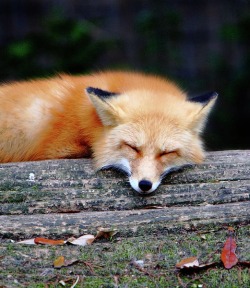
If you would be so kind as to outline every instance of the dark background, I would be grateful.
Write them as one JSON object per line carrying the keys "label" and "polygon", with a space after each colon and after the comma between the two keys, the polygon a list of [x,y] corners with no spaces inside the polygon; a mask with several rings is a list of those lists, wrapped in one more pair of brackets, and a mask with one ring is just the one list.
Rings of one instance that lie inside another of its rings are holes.
{"label": "dark background", "polygon": [[211,115],[205,135],[207,149],[213,150],[250,148],[250,45],[250,0],[153,0],[60,0],[0,0],[0,82],[48,76],[61,72],[76,74],[105,69],[129,69],[155,73],[166,76],[174,80],[192,96],[207,91],[217,91],[220,95],[215,109]]}

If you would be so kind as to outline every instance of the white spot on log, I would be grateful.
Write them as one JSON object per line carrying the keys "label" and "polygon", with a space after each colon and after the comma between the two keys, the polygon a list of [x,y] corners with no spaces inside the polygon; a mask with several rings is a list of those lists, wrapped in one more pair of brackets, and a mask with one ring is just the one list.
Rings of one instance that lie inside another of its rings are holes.
{"label": "white spot on log", "polygon": [[31,182],[35,181],[35,174],[33,173],[29,173],[29,177],[28,181],[33,181]]}

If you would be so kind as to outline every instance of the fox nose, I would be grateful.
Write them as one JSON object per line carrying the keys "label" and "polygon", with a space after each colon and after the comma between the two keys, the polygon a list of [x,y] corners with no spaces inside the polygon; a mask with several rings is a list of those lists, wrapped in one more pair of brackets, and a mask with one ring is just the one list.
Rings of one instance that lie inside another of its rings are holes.
{"label": "fox nose", "polygon": [[146,180],[141,180],[138,185],[139,185],[139,188],[144,192],[145,192],[149,191],[152,187],[152,183],[150,181]]}

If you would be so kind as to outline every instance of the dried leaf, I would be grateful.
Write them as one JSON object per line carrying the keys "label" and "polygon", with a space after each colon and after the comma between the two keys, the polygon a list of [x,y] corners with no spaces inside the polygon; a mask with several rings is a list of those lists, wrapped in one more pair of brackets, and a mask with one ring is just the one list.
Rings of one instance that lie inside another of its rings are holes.
{"label": "dried leaf", "polygon": [[65,241],[63,240],[56,240],[48,239],[40,237],[38,237],[34,239],[35,244],[51,245],[61,245],[65,244]]}
{"label": "dried leaf", "polygon": [[[190,262],[190,264],[188,260],[189,265],[188,263],[186,266],[185,262],[183,265],[180,265],[183,260],[185,261],[185,259],[182,260],[182,261],[177,264],[176,263],[176,268],[180,269],[185,272],[187,271],[191,272],[189,271],[197,272],[201,270],[207,269],[215,266],[219,264],[219,262],[212,262],[203,264],[199,264],[199,261],[197,266],[194,260],[193,264],[195,265],[191,266],[192,264],[192,262]],[[190,257],[193,258],[197,258],[195,257]],[[191,258],[186,258],[189,259]],[[179,266],[181,267],[178,267]]]}
{"label": "dried leaf", "polygon": [[66,243],[70,243],[75,240],[76,240],[76,238],[72,236],[73,237],[68,238],[66,241]]}
{"label": "dried leaf", "polygon": [[207,240],[206,235],[205,236],[204,234],[200,236],[201,239],[206,240],[206,238]]}
{"label": "dried leaf", "polygon": [[54,262],[53,264],[54,268],[58,268],[67,267],[79,262],[79,260],[77,259],[69,260],[65,260],[65,257],[63,256],[59,256]]}
{"label": "dried leaf", "polygon": [[185,258],[181,260],[181,261],[176,264],[176,268],[183,269],[183,268],[192,267],[196,267],[194,266],[198,267],[199,266],[199,262],[197,258],[198,257],[188,257],[190,258]]}
{"label": "dried leaf", "polygon": [[95,239],[94,235],[84,235],[76,239],[71,239],[73,238],[68,239],[67,242],[72,244],[75,245],[83,246],[92,244],[92,243]]}
{"label": "dried leaf", "polygon": [[60,256],[57,258],[56,259],[53,264],[54,268],[60,268],[64,266],[65,264],[65,257],[64,256]]}
{"label": "dried leaf", "polygon": [[36,239],[34,238],[30,239],[29,239],[17,242],[17,244],[22,244],[31,245],[35,245],[36,244],[34,240]]}
{"label": "dried leaf", "polygon": [[232,268],[234,266],[238,263],[238,259],[235,253],[236,249],[237,246],[235,241],[233,237],[231,236],[229,236],[226,241],[222,250],[221,257],[221,259],[223,263],[225,268],[228,269]]}
{"label": "dried leaf", "polygon": [[114,228],[107,228],[99,227],[98,230],[96,237],[97,238],[103,238],[108,239],[112,237],[119,232],[118,231],[118,230]]}
{"label": "dried leaf", "polygon": [[61,281],[60,279],[59,284],[65,287],[66,285],[66,284],[62,279]]}
{"label": "dried leaf", "polygon": [[204,269],[202,268],[207,268],[217,265],[219,265],[219,262],[209,262],[211,263],[200,264],[198,268]]}

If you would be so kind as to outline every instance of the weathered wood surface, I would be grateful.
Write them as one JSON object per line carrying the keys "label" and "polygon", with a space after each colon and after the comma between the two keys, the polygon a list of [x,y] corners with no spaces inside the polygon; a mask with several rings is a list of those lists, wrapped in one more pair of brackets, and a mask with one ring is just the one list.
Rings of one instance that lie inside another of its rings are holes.
{"label": "weathered wood surface", "polygon": [[0,164],[0,237],[24,238],[28,236],[43,235],[77,235],[91,232],[100,226],[108,226],[117,227],[125,235],[140,233],[148,229],[152,230],[163,229],[172,229],[196,225],[239,222],[249,222],[250,218],[250,151],[225,151],[221,152],[209,152],[204,164],[183,169],[183,171],[172,174],[165,179],[160,187],[154,194],[143,197],[132,190],[125,176],[113,171],[94,172],[90,159],[64,160]]}

